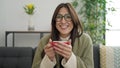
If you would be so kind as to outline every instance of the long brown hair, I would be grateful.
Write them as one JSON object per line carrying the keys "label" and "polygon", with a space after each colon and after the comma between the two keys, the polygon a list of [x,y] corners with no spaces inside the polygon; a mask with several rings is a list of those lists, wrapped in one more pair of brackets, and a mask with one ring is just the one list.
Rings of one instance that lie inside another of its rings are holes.
{"label": "long brown hair", "polygon": [[51,33],[51,38],[54,42],[54,40],[59,40],[59,32],[56,27],[56,20],[55,20],[58,13],[61,8],[64,7],[67,9],[70,14],[72,18],[73,25],[73,29],[72,29],[70,38],[72,43],[72,47],[74,43],[76,37],[80,37],[82,35],[83,31],[82,24],[81,24],[77,15],[77,14],[74,9],[70,3],[62,3],[58,5],[54,12],[51,23],[51,28],[52,26]]}

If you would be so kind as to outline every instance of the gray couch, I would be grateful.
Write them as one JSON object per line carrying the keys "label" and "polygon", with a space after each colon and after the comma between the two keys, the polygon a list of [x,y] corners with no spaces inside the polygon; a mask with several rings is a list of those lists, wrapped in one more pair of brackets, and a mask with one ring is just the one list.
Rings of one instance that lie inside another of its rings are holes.
{"label": "gray couch", "polygon": [[[0,68],[31,68],[34,55],[36,48],[32,49],[34,48],[28,47],[0,47]],[[94,57],[92,58],[94,58],[95,68],[100,68],[100,64],[99,66],[100,62],[99,53],[99,46],[94,46],[94,51],[93,49],[94,53]]]}
{"label": "gray couch", "polygon": [[11,47],[0,47],[0,68],[31,68],[33,56],[33,49],[30,47],[13,47],[15,48]]}

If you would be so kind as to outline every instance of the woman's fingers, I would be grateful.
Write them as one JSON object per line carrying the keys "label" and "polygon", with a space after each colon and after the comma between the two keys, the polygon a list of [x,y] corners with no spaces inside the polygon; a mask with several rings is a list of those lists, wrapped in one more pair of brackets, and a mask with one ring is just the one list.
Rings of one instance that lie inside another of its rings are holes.
{"label": "woman's fingers", "polygon": [[60,54],[62,56],[67,59],[69,59],[72,53],[72,47],[69,43],[69,45],[64,43],[59,42],[57,43],[56,43],[54,47],[53,47],[56,53]]}
{"label": "woman's fingers", "polygon": [[51,44],[50,45],[51,40],[50,39],[48,43],[44,48],[45,54],[48,56],[51,61],[55,58],[55,52]]}
{"label": "woman's fingers", "polygon": [[62,56],[66,59],[69,59],[72,53],[72,50],[71,41],[63,42],[64,41],[60,42],[58,41],[54,42],[54,46],[51,44],[52,40],[50,39],[48,43],[45,47],[44,50],[46,54],[50,59],[50,60],[54,60],[52,59],[55,58],[55,52]]}

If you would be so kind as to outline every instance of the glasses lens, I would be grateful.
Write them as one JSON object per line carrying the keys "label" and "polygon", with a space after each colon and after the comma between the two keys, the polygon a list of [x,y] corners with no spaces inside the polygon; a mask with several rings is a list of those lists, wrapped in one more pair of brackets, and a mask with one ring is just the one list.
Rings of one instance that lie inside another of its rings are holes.
{"label": "glasses lens", "polygon": [[70,14],[66,14],[64,17],[66,21],[71,21],[71,15]]}
{"label": "glasses lens", "polygon": [[56,16],[56,21],[61,21],[61,20],[63,16],[59,14]]}

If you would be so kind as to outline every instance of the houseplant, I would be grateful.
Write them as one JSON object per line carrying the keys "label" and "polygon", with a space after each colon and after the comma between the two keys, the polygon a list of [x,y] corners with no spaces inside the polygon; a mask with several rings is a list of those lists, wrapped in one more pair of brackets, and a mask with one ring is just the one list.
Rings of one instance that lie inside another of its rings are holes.
{"label": "houseplant", "polygon": [[[110,26],[111,28],[112,26],[109,21],[109,20],[106,19],[106,16],[107,12],[114,12],[117,10],[112,6],[107,6],[106,8],[106,4],[112,2],[111,0],[110,1],[102,0],[73,0],[73,2],[71,3],[76,10],[78,11],[78,15],[82,16],[82,18],[80,18],[82,23],[83,23],[84,29],[84,31],[90,35],[93,41],[93,44],[104,44],[105,46],[105,34],[106,30],[110,30],[108,29],[106,29],[105,26],[106,25]],[[79,8],[80,7],[82,8]]]}
{"label": "houseplant", "polygon": [[[83,22],[84,30],[84,31],[90,35],[93,41],[93,44],[104,44],[105,46],[105,29],[106,31],[105,27],[106,21],[105,23],[106,19],[105,17],[106,13],[106,0],[74,0],[72,3],[72,4],[74,7],[75,8],[78,10],[78,14],[83,17],[81,19],[80,17],[82,24]],[[81,8],[77,8],[80,7],[81,6]],[[80,5],[81,4],[83,5]]]}

